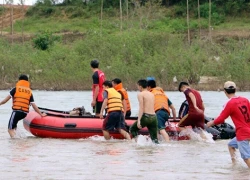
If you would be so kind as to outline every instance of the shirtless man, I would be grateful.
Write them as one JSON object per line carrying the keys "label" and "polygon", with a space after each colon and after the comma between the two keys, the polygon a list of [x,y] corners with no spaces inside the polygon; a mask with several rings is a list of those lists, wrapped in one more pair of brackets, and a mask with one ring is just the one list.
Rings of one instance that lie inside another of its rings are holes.
{"label": "shirtless man", "polygon": [[154,95],[150,92],[147,89],[147,80],[143,79],[137,82],[139,92],[137,97],[139,102],[139,110],[138,119],[130,128],[130,134],[131,132],[133,138],[136,137],[137,137],[138,133],[139,130],[145,127],[147,127],[151,138],[154,143],[158,144],[157,131],[158,130],[157,127],[158,126],[157,119],[154,109]]}

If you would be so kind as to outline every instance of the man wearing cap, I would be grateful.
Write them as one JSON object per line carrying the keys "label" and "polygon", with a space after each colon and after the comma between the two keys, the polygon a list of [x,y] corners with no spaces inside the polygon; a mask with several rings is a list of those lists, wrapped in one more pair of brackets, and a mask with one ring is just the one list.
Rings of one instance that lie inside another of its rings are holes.
{"label": "man wearing cap", "polygon": [[237,96],[235,94],[236,90],[236,86],[234,82],[230,81],[226,81],[224,85],[224,90],[225,94],[229,99],[224,106],[224,108],[218,117],[214,120],[207,123],[207,127],[211,127],[211,126],[219,124],[224,123],[225,119],[226,119],[230,116],[236,128],[236,137],[231,140],[228,144],[229,153],[230,153],[232,161],[234,164],[236,162],[236,158],[235,153],[236,149],[239,149],[242,158],[250,169],[250,148],[249,144],[250,136],[250,105],[249,100],[243,97]]}
{"label": "man wearing cap", "polygon": [[92,69],[93,73],[92,78],[93,82],[92,89],[93,98],[91,104],[91,105],[96,116],[99,116],[100,114],[100,112],[104,98],[103,97],[103,83],[105,80],[105,75],[102,71],[98,69],[99,67],[99,61],[97,60],[92,60],[90,63],[90,65]]}
{"label": "man wearing cap", "polygon": [[10,93],[5,99],[0,102],[0,105],[4,104],[10,100],[11,98],[13,99],[12,104],[12,109],[13,109],[9,122],[8,127],[8,131],[11,138],[14,138],[16,133],[17,124],[20,120],[24,119],[29,111],[30,104],[31,104],[34,110],[41,116],[46,116],[46,114],[45,113],[41,113],[39,109],[35,104],[33,96],[32,91],[30,88],[30,84],[28,80],[28,76],[26,75],[20,75],[17,83],[15,88],[11,89]]}
{"label": "man wearing cap", "polygon": [[179,91],[184,93],[188,102],[189,106],[188,114],[183,117],[178,124],[180,126],[178,127],[192,126],[192,128],[200,128],[204,129],[204,122],[205,124],[204,115],[204,110],[205,110],[203,101],[200,94],[197,90],[191,88],[187,82],[181,82],[179,85]]}

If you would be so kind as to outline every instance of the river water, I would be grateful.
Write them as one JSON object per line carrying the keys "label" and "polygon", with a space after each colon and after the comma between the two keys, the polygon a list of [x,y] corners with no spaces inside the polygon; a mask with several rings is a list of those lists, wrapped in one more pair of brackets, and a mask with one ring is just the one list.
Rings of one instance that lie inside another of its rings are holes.
{"label": "river water", "polygon": [[[33,136],[23,128],[22,121],[18,123],[17,138],[13,139],[9,138],[7,127],[9,118],[11,111],[11,101],[0,107],[0,112],[1,116],[0,125],[0,142],[1,146],[0,157],[0,179],[79,179],[83,180],[104,179],[106,180],[115,179],[125,180],[130,179],[146,180],[169,179],[239,179],[250,179],[250,172],[237,151],[238,163],[233,166],[227,149],[227,144],[229,140],[220,140],[207,142],[198,140],[180,141],[172,141],[169,143],[162,143],[159,145],[154,145],[147,141],[145,137],[140,136],[137,143],[135,141],[129,142],[125,140],[115,140],[105,141],[103,137],[92,137],[88,139],[77,139],[73,140],[61,139],[38,138]],[[91,111],[91,91],[33,91],[35,101],[38,106],[43,107],[60,110],[70,110],[75,107],[84,105],[87,110]],[[206,107],[205,114],[210,117],[216,117],[222,109],[223,105],[227,99],[223,92],[205,91],[201,93]],[[169,97],[178,110],[185,97],[179,92],[166,92]],[[131,115],[136,116],[138,111],[137,92],[130,91],[129,94],[133,110]],[[0,91],[0,100],[7,96],[8,91]],[[250,93],[246,92],[240,92],[237,94],[250,98]],[[226,122],[233,123],[229,118]]]}

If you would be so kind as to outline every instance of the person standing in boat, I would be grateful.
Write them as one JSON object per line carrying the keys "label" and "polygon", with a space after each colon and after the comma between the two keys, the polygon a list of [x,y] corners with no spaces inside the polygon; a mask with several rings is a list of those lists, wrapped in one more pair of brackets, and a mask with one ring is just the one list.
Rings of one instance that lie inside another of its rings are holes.
{"label": "person standing in boat", "polygon": [[[164,140],[168,142],[169,140],[169,136],[166,131],[165,129],[166,127],[166,125],[165,125],[169,118],[170,114],[170,110],[169,103],[171,103],[174,120],[176,119],[176,112],[172,102],[170,102],[167,96],[162,89],[163,88],[157,87],[156,88],[156,84],[155,80],[148,80],[147,83],[147,87],[150,92],[153,93],[154,97],[155,97],[154,106],[154,110],[156,114],[158,122],[158,127],[159,133],[163,136]],[[173,111],[174,109],[174,113]]]}
{"label": "person standing in boat", "polygon": [[93,73],[92,78],[93,82],[92,89],[93,98],[91,104],[91,105],[93,108],[93,114],[94,112],[96,116],[99,116],[103,101],[103,83],[105,80],[105,74],[99,69],[99,61],[97,60],[92,60],[90,63]]}
{"label": "person standing in boat", "polygon": [[109,132],[109,131],[113,131],[115,129],[119,131],[126,139],[131,140],[130,135],[125,130],[126,128],[124,122],[123,106],[122,101],[121,94],[114,89],[112,85],[112,83],[113,82],[105,80],[103,84],[104,89],[105,89],[103,93],[104,99],[101,109],[100,114],[100,118],[103,119],[103,113],[106,107],[107,109],[107,113],[108,113],[103,122],[103,130],[102,128],[103,134],[105,139],[108,140],[111,138]]}
{"label": "person standing in boat", "polygon": [[147,90],[147,81],[146,79],[142,79],[137,82],[138,91],[139,90],[140,91],[137,96],[139,103],[139,112],[137,121],[130,127],[130,134],[131,132],[133,138],[136,138],[138,135],[138,131],[143,128],[146,127],[147,127],[152,141],[157,144],[159,143],[158,140],[157,133],[158,129],[157,128],[158,124],[156,115],[154,109],[154,104],[155,98],[153,94]]}
{"label": "person standing in boat", "polygon": [[17,126],[18,121],[22,120],[26,117],[29,110],[30,105],[32,105],[33,109],[41,116],[46,116],[46,114],[40,112],[34,101],[34,97],[33,96],[32,91],[30,88],[30,84],[28,80],[28,76],[26,75],[21,75],[19,76],[19,80],[16,84],[16,87],[12,89],[11,90],[9,95],[4,99],[0,102],[0,105],[4,104],[10,100],[12,97],[13,101],[12,109],[13,109],[9,122],[8,127],[8,131],[11,138],[14,138],[16,133],[15,133]]}
{"label": "person standing in boat", "polygon": [[248,99],[243,97],[238,96],[237,97],[235,93],[236,91],[236,85],[233,81],[228,81],[224,83],[224,92],[226,96],[227,96],[229,100],[225,104],[223,109],[219,116],[214,120],[207,123],[207,127],[224,123],[226,119],[230,116],[236,128],[236,137],[233,138],[228,144],[229,154],[230,152],[231,158],[233,163],[236,163],[236,157],[235,153],[236,149],[239,149],[242,158],[245,162],[247,165],[249,169],[250,167],[250,148],[249,144],[250,138],[250,103]]}
{"label": "person standing in boat", "polygon": [[183,117],[178,124],[180,128],[187,126],[192,126],[192,128],[199,128],[204,129],[204,125],[205,121],[204,112],[205,109],[203,101],[199,92],[194,89],[190,88],[189,84],[186,82],[181,82],[179,85],[179,91],[184,93],[188,102],[189,105],[188,114]]}
{"label": "person standing in boat", "polygon": [[114,88],[115,89],[121,94],[122,98],[123,106],[125,117],[126,119],[126,117],[130,117],[131,115],[131,108],[129,99],[127,91],[123,88],[123,86],[122,81],[118,78],[116,78],[112,80],[112,84]]}

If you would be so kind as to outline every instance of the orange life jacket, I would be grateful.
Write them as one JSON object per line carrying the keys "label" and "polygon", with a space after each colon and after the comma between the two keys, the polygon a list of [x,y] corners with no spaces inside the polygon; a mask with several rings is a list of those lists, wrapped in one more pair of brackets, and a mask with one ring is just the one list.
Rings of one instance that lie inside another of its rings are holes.
{"label": "orange life jacket", "polygon": [[27,112],[29,111],[30,99],[32,92],[30,88],[30,83],[28,81],[24,80],[21,80],[17,82],[16,87],[16,91],[13,98],[13,104],[12,109],[17,110],[23,110],[21,111]]}
{"label": "orange life jacket", "polygon": [[127,91],[124,89],[122,83],[117,84],[114,88],[119,92],[122,93],[124,99],[125,99],[127,107],[127,111],[131,110],[130,101],[129,100]]}
{"label": "orange life jacket", "polygon": [[113,88],[109,88],[105,90],[109,93],[108,94],[107,110],[108,112],[117,111],[123,111],[123,107],[121,98],[121,94],[118,92]]}
{"label": "orange life jacket", "polygon": [[170,110],[168,104],[168,97],[167,97],[162,89],[158,87],[154,88],[153,87],[150,91],[153,93],[155,98],[154,107],[155,112],[161,109],[165,109],[170,115]]}

